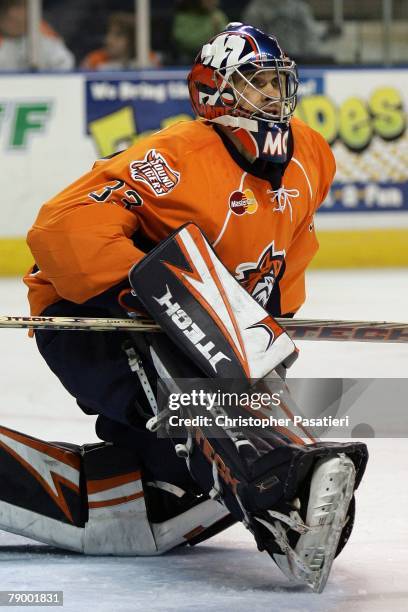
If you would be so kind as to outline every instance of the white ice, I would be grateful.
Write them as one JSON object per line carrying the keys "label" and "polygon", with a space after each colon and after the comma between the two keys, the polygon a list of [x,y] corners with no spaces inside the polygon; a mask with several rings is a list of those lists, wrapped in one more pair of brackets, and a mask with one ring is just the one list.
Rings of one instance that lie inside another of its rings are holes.
{"label": "white ice", "polygon": [[[355,527],[349,542],[335,563],[324,594],[317,595],[289,584],[266,554],[257,551],[250,535],[241,525],[237,525],[205,543],[193,548],[186,547],[160,558],[90,558],[59,551],[0,531],[0,590],[64,590],[64,611],[79,611],[94,608],[100,611],[220,611],[251,612],[268,610],[307,611],[406,612],[408,608],[408,484],[408,443],[406,438],[368,440],[370,457],[365,478],[357,493],[357,514]],[[0,330],[1,346],[0,389],[0,424],[49,440],[61,440],[81,443],[94,441],[93,419],[82,414],[46,367],[37,353],[34,341],[28,339],[25,330]],[[407,269],[309,273],[308,279],[308,300],[299,315],[307,317],[408,321],[408,273]],[[408,377],[408,345],[313,342],[299,342],[301,354],[291,374],[300,377]],[[26,314],[25,290],[18,280],[0,280],[0,314]]]}

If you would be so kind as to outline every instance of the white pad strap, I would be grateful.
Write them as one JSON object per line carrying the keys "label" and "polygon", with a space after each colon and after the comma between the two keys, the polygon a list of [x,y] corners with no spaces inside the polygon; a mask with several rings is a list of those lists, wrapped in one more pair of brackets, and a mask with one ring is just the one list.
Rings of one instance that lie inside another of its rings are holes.
{"label": "white pad strap", "polygon": [[[292,549],[287,538],[286,532],[282,524],[278,520],[273,524],[259,517],[255,517],[255,519],[266,527],[273,535],[276,542],[289,561],[290,561],[293,567],[299,568],[302,576],[310,574],[311,571],[302,560],[298,554]],[[297,573],[295,570],[292,575],[297,577]]]}
{"label": "white pad strap", "polygon": [[162,481],[150,481],[145,484],[148,486],[159,489],[163,490],[174,495],[179,498],[184,497],[185,491],[179,487],[170,483]]}
{"label": "white pad strap", "polygon": [[130,369],[137,374],[138,378],[153,412],[156,416],[158,413],[158,408],[156,398],[146,374],[144,369],[142,360],[133,347],[125,348],[127,356]]}

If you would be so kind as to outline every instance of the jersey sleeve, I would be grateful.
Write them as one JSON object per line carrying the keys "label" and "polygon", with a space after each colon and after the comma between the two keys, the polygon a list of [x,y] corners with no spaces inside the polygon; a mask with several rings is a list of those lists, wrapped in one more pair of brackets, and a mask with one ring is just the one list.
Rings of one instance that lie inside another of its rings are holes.
{"label": "jersey sleeve", "polygon": [[59,296],[73,302],[82,303],[126,279],[129,269],[145,255],[135,244],[134,238],[136,233],[150,246],[165,238],[189,216],[194,186],[194,173],[190,173],[181,181],[183,158],[179,138],[170,138],[165,131],[143,140],[111,159],[99,160],[91,171],[43,206],[27,240],[38,267],[53,286]]}
{"label": "jersey sleeve", "polygon": [[138,228],[140,223],[137,212],[139,197],[137,193],[128,182],[121,161],[115,158],[95,165],[92,171],[85,175],[43,206],[27,238],[27,242],[31,250],[38,268],[53,286],[60,297],[77,303],[81,303],[113,286],[125,278],[130,267],[144,255],[135,247],[131,238]]}

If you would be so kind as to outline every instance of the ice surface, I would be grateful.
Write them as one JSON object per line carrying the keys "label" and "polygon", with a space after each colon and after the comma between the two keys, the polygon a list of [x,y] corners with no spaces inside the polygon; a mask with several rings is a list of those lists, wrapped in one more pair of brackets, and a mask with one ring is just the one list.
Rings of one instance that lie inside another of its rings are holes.
{"label": "ice surface", "polygon": [[[373,439],[368,441],[371,455],[365,478],[358,492],[356,525],[349,543],[335,563],[324,594],[317,595],[289,584],[266,554],[257,551],[250,535],[241,525],[237,525],[202,545],[180,549],[160,558],[92,558],[63,552],[0,531],[0,590],[63,590],[65,611],[80,611],[92,608],[99,611],[217,611],[251,612],[255,611],[318,612],[382,612],[386,610],[401,612],[408,610],[408,523],[406,518],[408,503],[408,441],[401,439]],[[1,348],[0,389],[0,423],[35,436],[81,443],[94,441],[93,419],[82,414],[44,364],[24,330],[0,330]],[[391,320],[403,321],[408,319],[408,270],[372,270],[371,271],[315,272],[308,276],[309,299],[299,316],[307,317]],[[299,343],[301,354],[292,371],[292,376],[393,377],[408,377],[408,345],[305,342]],[[25,289],[17,280],[0,280],[0,314],[26,314]]]}

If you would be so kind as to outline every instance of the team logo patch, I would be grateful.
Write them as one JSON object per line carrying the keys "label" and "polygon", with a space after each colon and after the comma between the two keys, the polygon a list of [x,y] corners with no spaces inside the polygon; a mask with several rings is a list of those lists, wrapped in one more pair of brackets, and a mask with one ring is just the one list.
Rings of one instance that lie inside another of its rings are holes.
{"label": "team logo patch", "polygon": [[141,181],[148,185],[157,196],[164,196],[171,192],[176,186],[180,179],[180,173],[171,168],[163,156],[154,149],[148,151],[143,161],[135,160],[130,163],[130,173],[133,180],[137,181]]}
{"label": "team logo patch", "polygon": [[274,240],[262,253],[257,262],[247,262],[239,264],[236,269],[236,278],[252,297],[265,307],[268,302],[285,258],[285,250],[275,251]]}
{"label": "team logo patch", "polygon": [[258,207],[257,201],[251,189],[246,189],[243,191],[239,191],[239,190],[232,192],[229,198],[229,206],[231,211],[238,216],[242,215],[246,213],[251,214],[255,213]]}

